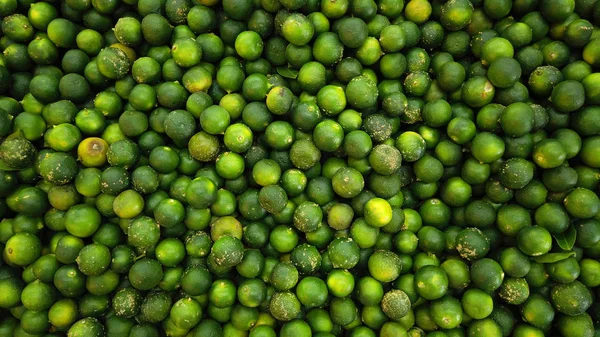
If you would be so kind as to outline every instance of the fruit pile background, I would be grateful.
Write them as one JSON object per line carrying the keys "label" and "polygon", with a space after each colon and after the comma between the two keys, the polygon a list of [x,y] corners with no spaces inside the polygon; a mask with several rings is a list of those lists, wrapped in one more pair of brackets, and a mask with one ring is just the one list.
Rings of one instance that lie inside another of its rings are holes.
{"label": "fruit pile background", "polygon": [[600,0],[48,0],[0,0],[0,336],[137,337],[172,336],[201,337],[545,337],[600,337],[600,37]]}

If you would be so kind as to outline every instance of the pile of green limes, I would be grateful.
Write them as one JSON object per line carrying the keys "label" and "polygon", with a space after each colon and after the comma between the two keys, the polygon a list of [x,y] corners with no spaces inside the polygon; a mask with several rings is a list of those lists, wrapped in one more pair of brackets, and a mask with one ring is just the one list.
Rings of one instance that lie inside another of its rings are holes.
{"label": "pile of green limes", "polygon": [[600,0],[0,0],[0,336],[87,337],[509,337],[599,337],[600,328],[600,28]]}

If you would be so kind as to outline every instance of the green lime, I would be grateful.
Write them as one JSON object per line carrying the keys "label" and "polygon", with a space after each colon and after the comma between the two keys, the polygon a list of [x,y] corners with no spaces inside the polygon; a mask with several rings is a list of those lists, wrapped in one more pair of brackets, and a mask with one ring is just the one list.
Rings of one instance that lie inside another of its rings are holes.
{"label": "green lime", "polygon": [[50,21],[47,25],[47,31],[49,39],[53,42],[59,47],[66,48],[70,48],[75,46],[76,42],[76,37],[78,30],[76,24],[66,19],[62,18],[57,18]]}
{"label": "green lime", "polygon": [[68,334],[74,336],[83,335],[93,337],[99,337],[105,334],[104,327],[97,318],[88,317],[79,320],[72,325],[68,330]]}
{"label": "green lime", "polygon": [[585,312],[592,302],[590,291],[578,280],[565,284],[557,284],[551,288],[550,292],[551,300],[556,310],[570,316],[580,315]]}
{"label": "green lime", "polygon": [[576,188],[569,193],[565,198],[564,203],[566,209],[569,214],[577,218],[589,218],[593,217],[598,213],[600,205],[600,201],[596,193],[584,188]]}
{"label": "green lime", "polygon": [[357,76],[350,81],[346,87],[346,96],[348,103],[352,106],[357,109],[364,109],[370,107],[374,105],[377,99],[378,95],[378,90],[376,85],[373,81],[368,78],[364,76]]}
{"label": "green lime", "polygon": [[551,235],[547,230],[542,227],[536,226],[532,226],[530,227],[526,227],[519,231],[518,238],[518,246],[521,251],[526,255],[535,256],[542,255],[546,253],[550,250],[552,243]]}
{"label": "green lime", "polygon": [[561,143],[557,140],[548,138],[541,141],[537,143],[534,147],[532,155],[534,162],[539,166],[547,169],[556,167],[562,164],[566,157],[567,156],[566,151]]}
{"label": "green lime", "polygon": [[384,294],[381,303],[381,307],[385,314],[390,318],[395,321],[399,320],[408,314],[410,310],[411,302],[407,294],[403,290],[394,290],[389,291]]}
{"label": "green lime", "polygon": [[491,292],[499,288],[504,280],[504,272],[500,264],[494,260],[487,258],[483,258],[474,262],[471,266],[471,278],[474,284],[479,288],[485,291]]}
{"label": "green lime", "polygon": [[100,51],[96,59],[98,69],[102,75],[108,78],[113,79],[119,79],[125,76],[129,70],[131,63],[125,52],[118,48],[109,47]]}
{"label": "green lime", "polygon": [[312,61],[302,65],[298,73],[297,79],[302,89],[312,94],[316,94],[322,87],[326,85],[327,79],[327,74],[325,66],[318,62]]}
{"label": "green lime", "polygon": [[297,317],[300,312],[301,305],[296,295],[288,291],[282,292],[276,292],[271,298],[269,305],[269,311],[274,318],[280,321],[289,321]]}
{"label": "green lime", "polygon": [[514,49],[511,43],[506,39],[499,37],[493,37],[485,42],[482,47],[481,52],[481,58],[483,63],[490,65],[497,59],[505,57],[510,58],[514,57]]}
{"label": "green lime", "polygon": [[261,55],[263,51],[263,43],[261,38],[259,34],[253,31],[246,31],[241,33],[236,37],[235,44],[235,49],[238,54],[244,59],[252,61],[258,59]]}
{"label": "green lime", "polygon": [[279,115],[283,115],[287,113],[290,109],[293,103],[293,94],[287,87],[277,86],[271,89],[267,95],[266,99],[266,103],[269,110],[274,114]]}
{"label": "green lime", "polygon": [[4,248],[4,257],[11,263],[22,266],[28,265],[34,262],[41,255],[41,244],[38,237],[29,233],[17,233],[8,240]]}
{"label": "green lime", "polygon": [[281,28],[283,37],[292,44],[300,46],[307,44],[312,38],[314,33],[314,27],[312,23],[303,15],[299,13],[289,15],[283,22]]}
{"label": "green lime", "polygon": [[400,259],[396,254],[390,251],[381,250],[375,252],[369,257],[368,264],[369,271],[372,277],[381,282],[391,282],[395,280],[400,274],[402,267]]}

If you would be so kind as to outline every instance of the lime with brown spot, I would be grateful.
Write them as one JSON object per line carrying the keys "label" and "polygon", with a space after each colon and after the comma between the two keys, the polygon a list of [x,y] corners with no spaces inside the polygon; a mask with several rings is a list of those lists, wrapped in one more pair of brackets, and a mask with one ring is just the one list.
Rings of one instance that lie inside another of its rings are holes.
{"label": "lime with brown spot", "polygon": [[89,167],[102,167],[107,161],[108,143],[104,139],[97,137],[88,137],[81,141],[77,147],[78,159],[84,166]]}

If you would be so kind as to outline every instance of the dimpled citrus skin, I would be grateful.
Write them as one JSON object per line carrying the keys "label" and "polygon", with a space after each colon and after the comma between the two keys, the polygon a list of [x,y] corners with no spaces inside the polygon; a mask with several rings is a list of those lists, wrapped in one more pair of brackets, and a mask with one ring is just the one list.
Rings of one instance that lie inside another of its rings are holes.
{"label": "dimpled citrus skin", "polygon": [[600,107],[599,3],[584,0],[484,1],[312,0],[67,0],[63,2],[0,0],[0,252],[0,336],[135,336],[363,337],[442,336],[539,337],[551,330],[557,337],[592,336],[597,315],[594,297],[600,284]]}

